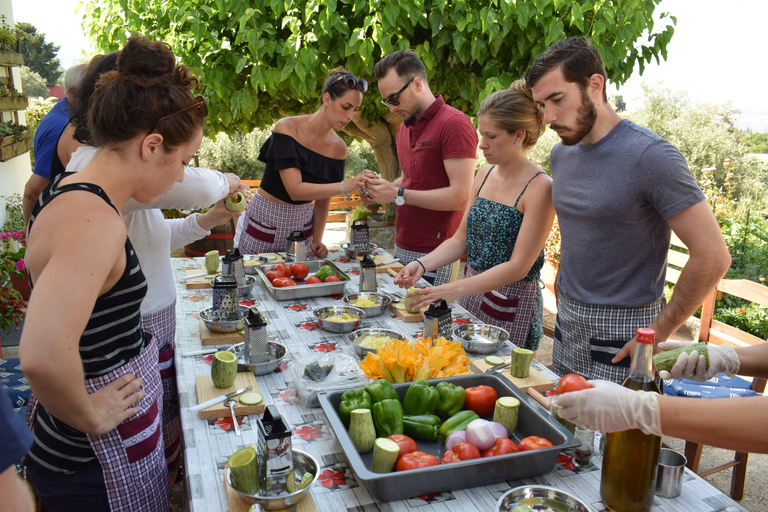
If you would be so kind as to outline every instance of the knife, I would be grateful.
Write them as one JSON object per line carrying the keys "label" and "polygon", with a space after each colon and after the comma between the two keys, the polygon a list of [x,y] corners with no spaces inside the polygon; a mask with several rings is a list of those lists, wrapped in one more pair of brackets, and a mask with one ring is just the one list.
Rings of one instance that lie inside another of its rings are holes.
{"label": "knife", "polygon": [[195,412],[206,408],[234,397],[239,395],[251,389],[254,385],[250,385],[246,387],[224,395],[219,396],[197,405],[187,408],[191,412]]}
{"label": "knife", "polygon": [[401,261],[400,260],[399,258],[394,258],[377,264],[376,266],[382,266],[390,264],[397,262]]}

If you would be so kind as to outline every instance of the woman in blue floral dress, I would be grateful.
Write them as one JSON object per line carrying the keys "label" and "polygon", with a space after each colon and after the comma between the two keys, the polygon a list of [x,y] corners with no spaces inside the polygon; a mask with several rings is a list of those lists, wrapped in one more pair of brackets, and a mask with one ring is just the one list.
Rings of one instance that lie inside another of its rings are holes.
{"label": "woman in blue floral dress", "polygon": [[402,287],[411,287],[425,271],[442,267],[467,255],[465,278],[440,286],[417,290],[408,296],[420,296],[408,306],[415,309],[440,299],[450,302],[460,297],[459,304],[483,321],[507,329],[514,345],[536,351],[542,335],[543,301],[539,284],[540,272],[544,262],[543,248],[550,230],[555,213],[551,198],[551,178],[527,158],[527,150],[534,146],[545,127],[542,113],[535,104],[530,91],[523,81],[519,79],[507,90],[495,92],[483,102],[478,112],[478,124],[482,139],[480,146],[489,165],[480,169],[472,186],[469,206],[455,235],[429,254],[407,265],[394,280]]}

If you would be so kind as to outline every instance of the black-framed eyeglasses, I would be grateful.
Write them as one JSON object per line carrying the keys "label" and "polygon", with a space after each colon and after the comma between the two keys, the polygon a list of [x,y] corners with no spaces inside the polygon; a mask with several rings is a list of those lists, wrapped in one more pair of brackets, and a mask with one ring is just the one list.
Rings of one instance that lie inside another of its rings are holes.
{"label": "black-framed eyeglasses", "polygon": [[158,119],[155,125],[149,133],[154,132],[159,124],[163,121],[174,117],[187,112],[197,109],[202,109],[202,113],[204,118],[208,116],[208,111],[206,102],[203,96],[199,95],[195,98],[197,102],[189,106],[179,110],[173,113]]}
{"label": "black-framed eyeglasses", "polygon": [[[343,80],[346,86],[350,89],[354,89],[361,90],[364,94],[368,89],[368,82],[364,79],[359,79],[351,75],[347,74],[342,74],[336,79],[331,82],[331,85],[339,81]],[[358,83],[361,86],[358,89]]]}
{"label": "black-framed eyeglasses", "polygon": [[414,76],[410,78],[400,90],[386,98],[382,98],[381,102],[386,105],[389,106],[389,105],[396,106],[400,105],[400,101],[397,99],[401,93],[405,90],[416,77]]}

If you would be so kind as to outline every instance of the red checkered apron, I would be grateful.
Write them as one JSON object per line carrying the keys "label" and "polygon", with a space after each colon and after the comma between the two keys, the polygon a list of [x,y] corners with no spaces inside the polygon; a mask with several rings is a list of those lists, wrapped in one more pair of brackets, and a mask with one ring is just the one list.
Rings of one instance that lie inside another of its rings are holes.
{"label": "red checkered apron", "polygon": [[254,254],[276,252],[285,252],[289,246],[288,237],[293,231],[303,231],[309,245],[313,238],[313,226],[314,206],[312,202],[299,205],[277,203],[265,198],[259,194],[255,194],[249,203],[248,209],[244,218],[244,230],[240,238],[239,247],[243,254]]}
{"label": "red checkered apron", "polygon": [[[138,414],[125,421],[109,433],[99,436],[87,436],[101,466],[105,481],[111,512],[167,512],[170,508],[170,489],[168,473],[163,452],[163,444],[161,423],[162,405],[162,388],[158,366],[158,347],[154,338],[140,354],[121,367],[106,375],[85,380],[87,392],[92,393],[125,374],[130,373],[143,379],[142,389],[147,393],[138,403],[140,410]],[[33,393],[29,401],[28,421],[34,421],[38,402]]]}

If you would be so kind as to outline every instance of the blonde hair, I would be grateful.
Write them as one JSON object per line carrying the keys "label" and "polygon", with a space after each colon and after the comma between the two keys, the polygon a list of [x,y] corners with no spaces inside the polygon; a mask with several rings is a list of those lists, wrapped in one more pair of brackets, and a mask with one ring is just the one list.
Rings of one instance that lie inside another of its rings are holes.
{"label": "blonde hair", "polygon": [[478,117],[486,114],[496,125],[512,134],[519,130],[525,130],[526,134],[522,144],[525,149],[529,149],[535,145],[545,128],[543,113],[539,107],[534,103],[531,89],[526,84],[524,80],[520,79],[514,82],[508,90],[498,91],[492,94],[483,101],[478,111]]}

